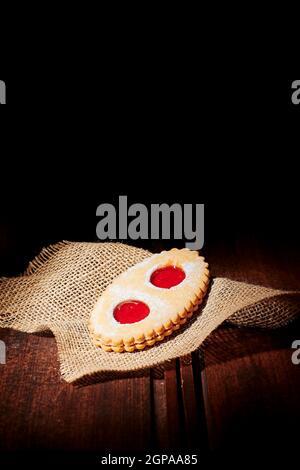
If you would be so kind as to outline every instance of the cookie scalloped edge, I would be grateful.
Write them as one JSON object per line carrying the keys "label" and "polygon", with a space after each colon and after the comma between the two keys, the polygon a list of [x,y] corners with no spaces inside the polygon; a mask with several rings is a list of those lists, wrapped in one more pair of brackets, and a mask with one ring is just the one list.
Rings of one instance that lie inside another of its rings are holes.
{"label": "cookie scalloped edge", "polygon": [[94,345],[101,348],[106,352],[115,352],[119,353],[140,351],[152,346],[156,343],[162,341],[187,322],[187,321],[199,307],[202,303],[208,289],[210,275],[207,262],[205,262],[205,267],[199,288],[199,290],[195,295],[195,296],[184,309],[182,312],[176,314],[165,323],[154,329],[144,334],[124,340],[124,339],[114,341],[110,338],[103,337],[102,335],[95,335],[91,324],[89,321],[89,330],[91,339]]}

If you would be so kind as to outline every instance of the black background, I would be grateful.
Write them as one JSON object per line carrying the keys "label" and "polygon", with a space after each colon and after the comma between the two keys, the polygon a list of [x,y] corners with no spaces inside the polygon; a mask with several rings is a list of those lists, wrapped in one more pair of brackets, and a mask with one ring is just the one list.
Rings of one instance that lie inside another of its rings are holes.
{"label": "black background", "polygon": [[[0,270],[3,275],[17,274],[25,268],[28,262],[43,246],[63,239],[96,241],[96,207],[103,202],[117,204],[119,195],[128,195],[128,203],[205,203],[205,248],[223,241],[231,243],[244,238],[253,239],[273,248],[273,252],[299,254],[299,177],[298,164],[299,120],[300,106],[291,104],[292,80],[258,74],[249,75],[235,70],[210,75],[175,64],[174,68],[162,63],[155,67],[148,65],[142,68],[139,62],[115,66],[99,63],[92,71],[79,64],[72,72],[67,65],[56,69],[16,67],[12,70],[1,69],[1,78],[7,83],[7,106],[1,108],[1,165]],[[151,243],[134,242],[151,248]]]}
{"label": "black background", "polygon": [[[128,202],[153,203],[205,203],[205,246],[219,240],[251,237],[275,245],[276,249],[298,249],[299,179],[297,170],[300,107],[291,104],[292,80],[234,73],[206,76],[194,70],[180,71],[179,67],[171,68],[162,64],[155,68],[126,64],[122,67],[103,67],[90,73],[74,73],[65,67],[60,73],[50,74],[44,68],[32,74],[22,72],[1,77],[7,83],[7,106],[1,108],[1,274],[13,274],[21,271],[42,246],[62,239],[96,241],[96,207],[103,202],[118,203],[118,195],[128,195]],[[143,246],[151,245],[137,242]]]}

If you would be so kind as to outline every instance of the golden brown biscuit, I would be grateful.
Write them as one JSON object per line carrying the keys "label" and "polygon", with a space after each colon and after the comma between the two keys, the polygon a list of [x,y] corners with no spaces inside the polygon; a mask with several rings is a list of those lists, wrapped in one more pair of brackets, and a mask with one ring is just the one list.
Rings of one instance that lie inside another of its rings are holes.
{"label": "golden brown biscuit", "polygon": [[209,274],[208,265],[198,252],[185,249],[174,249],[151,256],[144,261],[132,267],[120,275],[111,283],[98,300],[92,312],[89,325],[92,340],[95,345],[101,347],[104,351],[125,352],[131,352],[143,349],[150,346],[170,335],[189,319],[202,301],[209,283]]}

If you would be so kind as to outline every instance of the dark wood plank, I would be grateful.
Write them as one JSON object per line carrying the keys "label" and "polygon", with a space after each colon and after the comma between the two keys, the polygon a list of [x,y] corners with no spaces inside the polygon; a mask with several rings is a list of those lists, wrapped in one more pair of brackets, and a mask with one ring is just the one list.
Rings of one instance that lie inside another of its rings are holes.
{"label": "dark wood plank", "polygon": [[[298,321],[289,327],[273,331],[267,331],[250,329],[220,328],[207,339],[204,346],[204,357],[205,367],[202,372],[202,382],[210,448],[216,450],[229,450],[234,444],[234,448],[251,450],[252,455],[259,449],[282,448],[293,448],[300,416],[300,404],[298,398],[300,390],[300,368],[291,363],[291,344],[294,339],[300,338],[300,327]],[[288,250],[275,252],[267,245],[260,247],[251,239],[244,243],[240,242],[230,247],[220,247],[220,252],[216,249],[209,257],[215,275],[220,275],[235,279],[277,288],[294,289],[300,288],[300,269],[299,256]]]}
{"label": "dark wood plank", "polygon": [[202,386],[200,381],[201,365],[197,354],[190,354],[179,359],[180,369],[180,383],[182,399],[185,435],[185,441],[187,448],[196,449],[199,454],[205,453],[207,450],[207,433],[203,399]]}
{"label": "dark wood plank", "polygon": [[151,444],[150,376],[149,371],[144,377],[128,378],[80,387],[76,387],[61,380],[58,369],[56,345],[54,339],[1,330],[1,339],[5,341],[7,348],[7,364],[0,366],[1,399],[0,406],[0,449],[59,449],[98,450],[102,449],[123,450],[143,449]]}
{"label": "dark wood plank", "polygon": [[[300,368],[291,364],[291,340],[300,338],[300,328],[294,324],[288,329],[270,332],[223,327],[214,332],[207,340],[203,348],[190,356],[147,371],[141,376],[111,380],[82,387],[76,387],[62,381],[59,374],[56,346],[54,338],[23,334],[8,330],[0,330],[0,336],[7,344],[7,365],[0,365],[0,450],[28,449],[110,451],[138,452],[153,449],[164,451],[196,448],[199,453],[206,451],[208,445],[214,449],[232,448],[232,442],[245,442],[245,437],[263,440],[267,434],[278,440],[283,429],[293,433],[299,417]],[[300,263],[294,253],[274,251],[272,247],[262,246],[250,239],[243,243],[224,243],[216,245],[205,253],[211,265],[212,274],[274,287],[300,289]]]}
{"label": "dark wood plank", "polygon": [[193,368],[192,355],[190,354],[186,356],[179,359],[179,366],[180,370],[179,373],[180,387],[183,411],[185,433],[185,437],[188,447],[195,448],[198,442],[197,429],[199,424],[198,419],[195,387],[194,380],[194,375]]}
{"label": "dark wood plank", "polygon": [[[241,449],[253,447],[252,449],[263,447],[270,449],[274,446],[293,448],[296,444],[298,424],[300,417],[299,395],[300,385],[300,366],[293,365],[291,361],[291,344],[296,335],[300,339],[300,325],[295,329],[291,329],[277,336],[273,333],[242,332],[230,327],[226,332],[220,330],[214,333],[211,337],[205,353],[205,368],[202,373],[205,405],[210,445],[211,449],[229,449],[233,442]],[[232,343],[236,345],[231,354],[227,351],[222,358],[223,351],[229,348]]]}
{"label": "dark wood plank", "polygon": [[179,399],[179,391],[178,386],[176,361],[173,360],[161,367],[157,367],[152,375],[153,379],[153,387],[154,399],[153,404],[154,408],[153,410],[155,418],[155,429],[156,447],[162,449],[176,449],[181,448],[183,444],[182,439],[182,422]]}

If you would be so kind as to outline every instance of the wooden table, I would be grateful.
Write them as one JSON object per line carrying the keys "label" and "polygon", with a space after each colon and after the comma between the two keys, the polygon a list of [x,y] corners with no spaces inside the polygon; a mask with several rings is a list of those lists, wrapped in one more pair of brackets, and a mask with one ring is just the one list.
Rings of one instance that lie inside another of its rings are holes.
{"label": "wooden table", "polygon": [[[300,323],[296,322],[288,327],[273,331],[242,329],[226,326],[221,327],[207,339],[201,350],[164,367],[148,370],[136,376],[79,387],[67,384],[60,378],[55,340],[51,337],[25,334],[9,330],[0,330],[0,337],[7,345],[7,365],[0,365],[0,448],[4,456],[11,458],[17,450],[23,456],[44,451],[49,455],[59,451],[66,455],[74,455],[75,450],[100,455],[107,452],[137,453],[151,450],[161,452],[194,450],[201,456],[210,451],[233,451],[237,448],[255,453],[260,447],[276,449],[295,446],[299,430],[300,416],[300,366],[291,364],[292,342],[300,337]],[[300,258],[291,250],[277,251],[247,239],[243,242],[207,247],[205,254],[211,265],[212,274],[278,288],[300,288]]]}

